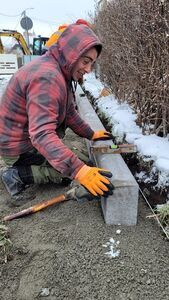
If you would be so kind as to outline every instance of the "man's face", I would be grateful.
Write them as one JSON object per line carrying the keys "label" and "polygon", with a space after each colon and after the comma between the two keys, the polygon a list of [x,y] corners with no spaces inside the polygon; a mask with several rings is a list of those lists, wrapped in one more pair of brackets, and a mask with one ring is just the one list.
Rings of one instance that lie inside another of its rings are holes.
{"label": "man's face", "polygon": [[92,68],[96,60],[98,55],[97,51],[95,47],[93,47],[82,55],[78,60],[75,65],[72,72],[72,76],[73,80],[77,81],[82,80],[83,80],[83,75],[92,71]]}

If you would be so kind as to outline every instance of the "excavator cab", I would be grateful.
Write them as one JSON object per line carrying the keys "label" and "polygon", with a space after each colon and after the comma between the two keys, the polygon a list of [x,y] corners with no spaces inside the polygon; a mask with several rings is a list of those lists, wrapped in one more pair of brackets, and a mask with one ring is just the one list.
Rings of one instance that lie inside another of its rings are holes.
{"label": "excavator cab", "polygon": [[33,39],[33,55],[42,55],[48,50],[45,47],[45,45],[47,41],[50,38],[44,37],[39,36],[39,37]]}

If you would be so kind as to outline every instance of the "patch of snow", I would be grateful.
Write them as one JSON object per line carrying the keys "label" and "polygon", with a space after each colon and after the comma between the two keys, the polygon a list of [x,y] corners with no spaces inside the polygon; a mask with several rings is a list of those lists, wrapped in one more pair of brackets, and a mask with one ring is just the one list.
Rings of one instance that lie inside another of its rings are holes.
{"label": "patch of snow", "polygon": [[167,173],[163,172],[160,172],[158,175],[158,182],[155,187],[156,188],[165,187],[169,186],[169,175],[167,171]]}
{"label": "patch of snow", "polygon": [[39,296],[44,297],[48,297],[50,295],[50,291],[49,288],[42,288],[42,289]]}
{"label": "patch of snow", "polygon": [[138,135],[142,133],[142,130],[136,125],[135,121],[137,116],[136,115],[126,102],[119,104],[117,100],[113,95],[108,95],[110,96],[102,97],[98,100],[97,101],[97,105],[100,111],[105,114],[108,119],[109,119],[109,123],[113,125],[112,128],[112,133],[116,136],[120,137],[120,140],[123,140],[127,133],[128,134],[133,134],[133,133]]}
{"label": "patch of snow", "polygon": [[101,246],[106,247],[107,247],[109,251],[104,254],[109,256],[107,257],[114,258],[115,258],[119,256],[120,254],[120,250],[116,248],[119,246],[120,242],[118,241],[116,241],[112,238],[111,238],[108,240],[110,241],[105,244]]}
{"label": "patch of snow", "polygon": [[2,95],[5,90],[5,89],[7,85],[7,84],[12,76],[13,75],[0,75],[0,99]]}
{"label": "patch of snow", "polygon": [[91,73],[84,76],[84,78],[85,90],[90,92],[91,94],[94,98],[98,98],[101,92],[104,87],[100,81],[95,78],[94,73]]}
{"label": "patch of snow", "polygon": [[143,171],[140,172],[135,174],[135,175],[139,182],[140,181],[144,181],[142,180],[146,178],[146,173]]}
{"label": "patch of snow", "polygon": [[165,158],[161,158],[163,157],[159,158],[158,158],[155,163],[154,165],[158,168],[157,169],[161,171],[161,172],[165,172],[168,173],[169,167],[169,159]]}

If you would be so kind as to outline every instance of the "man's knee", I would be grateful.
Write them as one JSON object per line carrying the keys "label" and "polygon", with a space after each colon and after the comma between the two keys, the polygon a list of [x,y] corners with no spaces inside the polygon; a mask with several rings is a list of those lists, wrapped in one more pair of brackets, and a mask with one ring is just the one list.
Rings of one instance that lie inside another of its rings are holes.
{"label": "man's knee", "polygon": [[44,184],[52,182],[55,183],[61,183],[63,175],[56,170],[50,166],[49,167],[45,166],[36,166],[35,165],[31,166],[34,182],[40,184],[40,183],[44,183]]}

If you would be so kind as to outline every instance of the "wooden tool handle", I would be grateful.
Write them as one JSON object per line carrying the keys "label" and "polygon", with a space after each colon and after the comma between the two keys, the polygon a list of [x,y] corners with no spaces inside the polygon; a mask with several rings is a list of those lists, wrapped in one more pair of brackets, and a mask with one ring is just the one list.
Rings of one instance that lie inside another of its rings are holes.
{"label": "wooden tool handle", "polygon": [[59,196],[51,199],[50,200],[46,200],[39,203],[33,206],[16,213],[9,215],[3,218],[3,221],[10,221],[14,219],[22,217],[27,215],[32,214],[41,210],[56,203],[58,203],[62,202],[66,200],[66,198],[64,194],[63,194]]}
{"label": "wooden tool handle", "polygon": [[66,199],[65,195],[60,195],[60,196],[53,198],[49,200],[42,201],[41,203],[37,204],[32,207],[33,212],[36,212],[41,210],[56,203],[62,202],[66,200]]}

